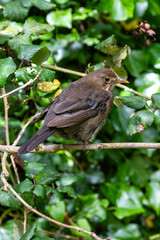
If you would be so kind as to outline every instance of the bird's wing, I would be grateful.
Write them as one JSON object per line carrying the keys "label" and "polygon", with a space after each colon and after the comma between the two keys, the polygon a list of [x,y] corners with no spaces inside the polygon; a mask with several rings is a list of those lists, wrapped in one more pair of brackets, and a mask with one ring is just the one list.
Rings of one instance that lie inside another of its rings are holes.
{"label": "bird's wing", "polygon": [[[99,113],[99,111],[105,110],[105,109],[107,105],[108,96],[105,92],[105,97],[103,93],[102,96],[97,99],[93,99],[89,98],[85,99],[81,99],[77,98],[76,100],[68,101],[64,101],[56,104],[53,109],[51,109],[46,116],[46,120],[47,124],[48,127],[52,127],[61,128],[73,126],[81,123],[86,120],[95,116]],[[52,118],[49,116],[53,116],[51,111],[54,111],[54,117]]]}

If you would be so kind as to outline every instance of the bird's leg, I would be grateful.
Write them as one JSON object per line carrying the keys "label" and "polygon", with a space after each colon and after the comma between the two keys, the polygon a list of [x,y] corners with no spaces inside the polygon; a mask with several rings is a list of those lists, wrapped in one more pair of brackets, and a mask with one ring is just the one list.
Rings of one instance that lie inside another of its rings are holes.
{"label": "bird's leg", "polygon": [[[87,150],[86,149],[86,145],[90,143],[88,140],[85,140],[83,146],[83,151]],[[87,153],[89,152],[88,150]]]}

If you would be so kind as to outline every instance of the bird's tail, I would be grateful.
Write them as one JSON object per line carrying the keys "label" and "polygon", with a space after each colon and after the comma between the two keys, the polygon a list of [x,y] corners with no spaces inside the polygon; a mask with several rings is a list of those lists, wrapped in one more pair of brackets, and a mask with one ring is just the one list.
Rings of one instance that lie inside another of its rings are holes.
{"label": "bird's tail", "polygon": [[27,153],[31,151],[35,148],[42,142],[47,138],[54,133],[56,129],[51,130],[46,127],[46,129],[43,129],[45,131],[41,132],[43,131],[39,131],[42,130],[42,129],[41,129],[25,143],[18,149],[18,155],[22,155]]}

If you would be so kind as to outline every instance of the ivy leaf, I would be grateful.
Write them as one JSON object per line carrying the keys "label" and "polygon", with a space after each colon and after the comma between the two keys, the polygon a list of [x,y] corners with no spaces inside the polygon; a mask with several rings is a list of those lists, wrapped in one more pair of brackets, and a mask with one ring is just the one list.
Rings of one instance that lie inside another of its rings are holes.
{"label": "ivy leaf", "polygon": [[31,1],[34,6],[43,11],[51,10],[52,8],[56,6],[54,3],[48,2],[44,0],[37,0],[39,1],[35,0],[33,0]]}
{"label": "ivy leaf", "polygon": [[9,192],[5,192],[0,190],[0,204],[3,206],[17,209],[21,207],[21,202],[14,196],[12,192],[8,191]]}
{"label": "ivy leaf", "polygon": [[70,186],[63,186],[65,187],[61,186],[60,187],[59,186],[57,190],[62,193],[67,193],[68,195],[69,196],[73,198],[76,198],[77,197],[75,192],[73,188]]}
{"label": "ivy leaf", "polygon": [[29,162],[25,161],[25,165],[24,169],[27,177],[31,178],[31,179],[35,177],[39,172],[43,171],[43,170],[45,166],[46,165],[41,163],[35,162]]}
{"label": "ivy leaf", "polygon": [[123,21],[129,18],[132,18],[134,13],[134,6],[135,8],[134,0],[106,0],[101,0],[100,3],[100,7],[101,11],[105,12],[106,13],[110,13],[111,16],[114,20],[119,21]]}
{"label": "ivy leaf", "polygon": [[20,240],[31,240],[33,237],[36,231],[37,227],[37,222],[36,222],[31,225],[31,226],[25,233],[21,238]]}
{"label": "ivy leaf", "polygon": [[34,188],[33,193],[37,196],[44,198],[46,194],[46,190],[44,186],[39,184],[37,184]]}
{"label": "ivy leaf", "polygon": [[123,187],[119,190],[116,202],[116,210],[114,213],[114,214],[117,218],[122,219],[125,217],[144,212],[144,210],[142,206],[142,201],[143,193],[137,188],[133,186],[129,186],[125,185],[127,186],[121,186]]}
{"label": "ivy leaf", "polygon": [[101,43],[97,44],[95,48],[106,54],[112,55],[116,54],[119,50],[119,48],[116,44],[116,41],[114,35],[113,35],[109,37],[103,41]]}
{"label": "ivy leaf", "polygon": [[160,215],[160,196],[159,198],[160,194],[160,183],[155,181],[151,181],[147,186],[147,194],[149,201],[150,205],[154,210],[157,214],[158,215]]}
{"label": "ivy leaf", "polygon": [[63,201],[61,201],[59,202],[54,205],[48,206],[48,212],[51,217],[60,222],[63,222],[65,215],[65,205]]}
{"label": "ivy leaf", "polygon": [[26,179],[19,184],[15,185],[15,187],[14,187],[17,193],[18,192],[23,194],[25,192],[29,192],[34,186],[32,182],[28,179]]}
{"label": "ivy leaf", "polygon": [[145,97],[139,96],[121,96],[117,98],[122,102],[122,103],[131,108],[136,109],[136,110],[141,109],[146,105],[147,99]]}
{"label": "ivy leaf", "polygon": [[131,54],[128,57],[125,61],[125,65],[127,69],[134,77],[138,77],[141,72],[146,70],[147,72],[148,68],[149,56],[142,50],[132,50]]}
{"label": "ivy leaf", "polygon": [[51,82],[54,80],[55,76],[55,71],[54,71],[47,69],[43,68],[43,69],[40,67],[24,67],[19,69],[15,72],[15,74],[16,78],[20,81],[27,82],[31,79],[36,77],[36,76],[41,69],[42,69],[42,73],[40,77],[39,78],[40,81],[44,81]]}
{"label": "ivy leaf", "polygon": [[5,17],[12,21],[22,21],[27,17],[29,10],[29,8],[27,8],[23,7],[22,3],[18,1],[10,1],[12,2],[7,2],[7,4],[5,6],[3,13]]}
{"label": "ivy leaf", "polygon": [[57,27],[62,27],[71,28],[72,26],[72,11],[69,7],[69,9],[63,10],[57,10],[53,12],[50,12],[47,16],[47,22],[52,25],[59,26]]}
{"label": "ivy leaf", "polygon": [[38,65],[40,65],[40,64],[48,59],[51,53],[49,49],[45,46],[44,47],[42,46],[26,44],[22,44],[19,46],[18,57],[19,59],[30,60],[34,63]]}
{"label": "ivy leaf", "polygon": [[7,57],[9,58],[1,59],[0,60],[0,88],[2,88],[6,83],[7,77],[15,71],[16,67],[16,65],[11,57]]}
{"label": "ivy leaf", "polygon": [[119,67],[121,67],[122,61],[127,58],[127,57],[131,52],[131,50],[129,46],[125,45],[122,49],[115,54],[113,58],[113,62],[114,66]]}
{"label": "ivy leaf", "polygon": [[23,32],[24,30],[25,34],[33,35],[44,34],[48,32],[50,32],[54,30],[54,26],[52,26],[48,24],[44,24],[37,22],[34,20],[32,21],[25,21],[25,23],[23,27]]}
{"label": "ivy leaf", "polygon": [[129,125],[128,128],[131,134],[135,134],[135,133],[143,131],[144,129],[150,126],[153,122],[154,118],[154,114],[148,110],[143,110],[136,112],[131,118],[129,121]]}
{"label": "ivy leaf", "polygon": [[154,93],[156,94],[152,94],[151,99],[152,100],[154,104],[154,108],[160,108],[160,93]]}

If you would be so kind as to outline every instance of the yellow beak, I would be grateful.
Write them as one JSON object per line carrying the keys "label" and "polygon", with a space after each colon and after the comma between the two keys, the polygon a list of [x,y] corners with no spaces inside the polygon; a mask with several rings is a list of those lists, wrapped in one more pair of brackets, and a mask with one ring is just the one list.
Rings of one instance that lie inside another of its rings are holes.
{"label": "yellow beak", "polygon": [[124,79],[118,78],[120,79],[116,82],[121,84],[124,83],[128,83],[130,82]]}

